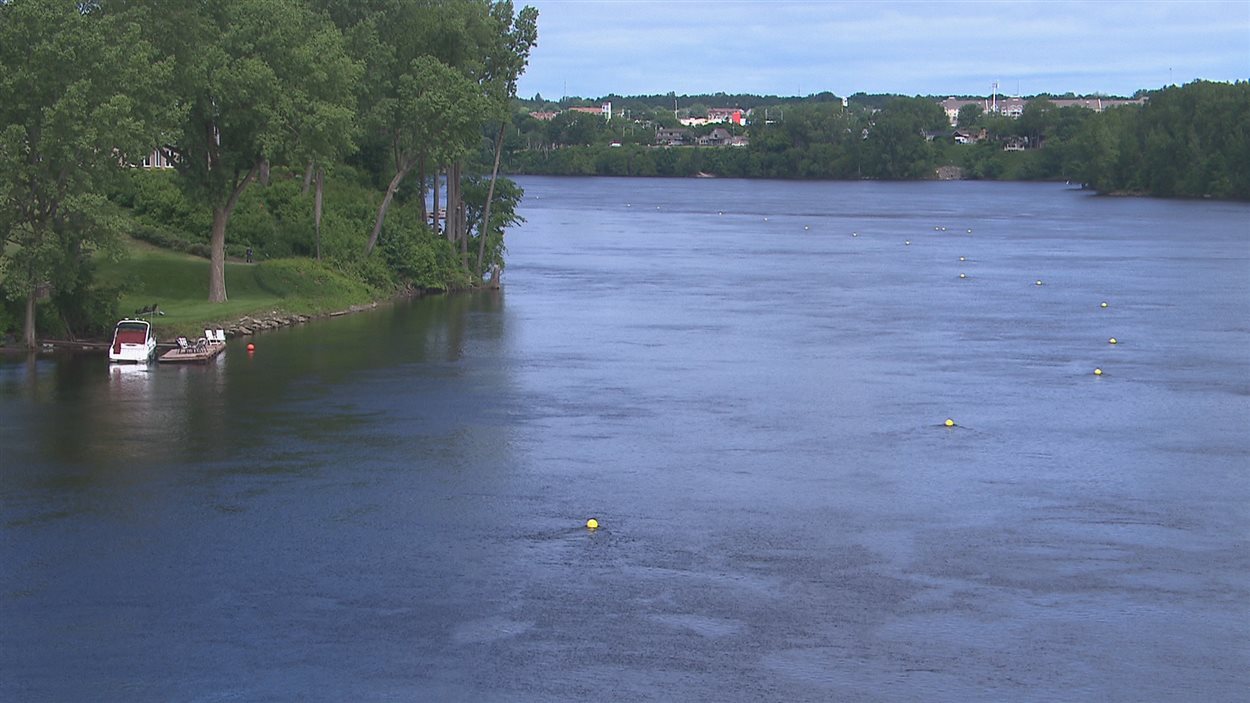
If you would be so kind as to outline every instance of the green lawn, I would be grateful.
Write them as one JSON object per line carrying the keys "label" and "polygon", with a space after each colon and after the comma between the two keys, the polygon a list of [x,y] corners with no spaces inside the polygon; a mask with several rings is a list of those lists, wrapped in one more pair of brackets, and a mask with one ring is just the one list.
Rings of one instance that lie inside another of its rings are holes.
{"label": "green lawn", "polygon": [[208,303],[209,262],[202,258],[158,248],[135,240],[128,247],[129,255],[119,262],[103,262],[98,273],[103,283],[122,285],[123,291],[119,311],[125,316],[155,303],[166,315],[152,319],[158,335],[163,338],[179,335],[198,335],[205,327],[219,326],[247,315],[267,314],[272,311],[317,314],[339,310],[375,299],[374,292],[315,261],[304,259],[275,260],[256,265],[229,261],[226,265],[227,303]]}

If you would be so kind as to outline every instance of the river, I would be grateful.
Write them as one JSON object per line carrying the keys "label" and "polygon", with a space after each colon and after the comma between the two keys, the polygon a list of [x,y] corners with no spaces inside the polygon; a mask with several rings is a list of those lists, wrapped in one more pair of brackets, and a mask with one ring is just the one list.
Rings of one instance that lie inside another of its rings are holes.
{"label": "river", "polygon": [[0,701],[652,700],[657,701],[1236,701],[1250,688],[1250,205],[1099,197],[1058,183],[794,183],[722,180],[523,178],[525,224],[510,233],[503,291],[420,300],[256,336],[254,354],[238,339],[209,367],[110,368],[100,355],[0,360]]}

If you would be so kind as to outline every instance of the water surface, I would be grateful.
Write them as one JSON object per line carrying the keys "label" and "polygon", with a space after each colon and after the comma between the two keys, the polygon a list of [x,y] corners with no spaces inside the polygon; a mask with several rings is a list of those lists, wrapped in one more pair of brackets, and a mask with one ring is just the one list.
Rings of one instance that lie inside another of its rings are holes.
{"label": "water surface", "polygon": [[1060,185],[961,183],[907,184],[525,178],[524,226],[511,233],[503,292],[433,298],[258,336],[252,356],[237,341],[210,367],[109,368],[100,356],[0,360],[0,699],[7,700],[948,700],[1240,701],[1250,677],[1250,207],[1241,204],[1102,198]]}

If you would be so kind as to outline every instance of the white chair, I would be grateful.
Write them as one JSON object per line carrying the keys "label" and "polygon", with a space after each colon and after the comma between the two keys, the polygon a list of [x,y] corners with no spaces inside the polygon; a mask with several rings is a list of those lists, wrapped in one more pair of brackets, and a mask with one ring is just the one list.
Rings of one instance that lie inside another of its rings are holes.
{"label": "white chair", "polygon": [[227,341],[226,340],[224,329],[218,328],[215,332],[217,342],[223,344]]}

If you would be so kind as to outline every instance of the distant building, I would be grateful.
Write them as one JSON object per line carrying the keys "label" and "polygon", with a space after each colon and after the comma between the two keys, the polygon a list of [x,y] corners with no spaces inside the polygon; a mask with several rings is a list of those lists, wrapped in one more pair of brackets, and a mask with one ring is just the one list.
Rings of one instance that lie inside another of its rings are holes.
{"label": "distant building", "polygon": [[1003,148],[1004,151],[1024,151],[1028,146],[1028,139],[1025,137],[1011,137],[1005,140]]}
{"label": "distant building", "polygon": [[[957,117],[961,108],[968,105],[977,105],[985,114],[997,114],[1018,119],[1031,101],[1020,97],[1007,97],[994,95],[990,98],[965,99],[947,98],[939,103],[945,112],[952,127],[957,125]],[[1146,99],[1111,99],[1096,97],[1094,98],[1068,99],[1049,99],[1057,108],[1070,107],[1080,107],[1100,112],[1112,107],[1127,105],[1143,105]]]}
{"label": "distant building", "polygon": [[980,130],[962,129],[956,129],[952,135],[955,142],[962,144],[970,144],[979,142],[986,139],[988,135],[986,128],[981,128]]}
{"label": "distant building", "polygon": [[710,108],[707,112],[707,123],[727,123],[742,126],[744,113],[742,109],[737,107],[729,107],[725,108]]}
{"label": "distant building", "polygon": [[673,146],[680,146],[690,143],[691,134],[687,129],[673,128],[659,128],[656,133],[655,143],[658,145]]}
{"label": "distant building", "polygon": [[549,121],[555,118],[560,113],[557,111],[535,111],[528,114],[534,118],[541,121]]}
{"label": "distant building", "polygon": [[1093,98],[1071,99],[1049,99],[1058,108],[1069,107],[1080,107],[1100,112],[1110,108],[1128,105],[1143,105],[1147,102],[1145,98],[1133,99],[1109,99],[1097,97]]}
{"label": "distant building", "polygon": [[982,112],[989,112],[989,100],[985,99],[957,99],[953,97],[949,97],[939,103],[945,112],[948,118],[949,124],[953,127],[957,125],[957,119],[960,109],[968,105],[975,105],[981,108]]}
{"label": "distant building", "polygon": [[698,144],[702,146],[720,146],[727,145],[732,137],[731,133],[726,129],[722,127],[717,127],[710,133],[698,139]]}
{"label": "distant building", "polygon": [[611,120],[612,114],[612,103],[608,101],[597,107],[570,107],[569,111],[577,112],[594,115],[602,117],[606,120]]}
{"label": "distant building", "polygon": [[141,161],[140,166],[146,169],[174,169],[173,155],[165,149],[158,148],[155,149]]}

